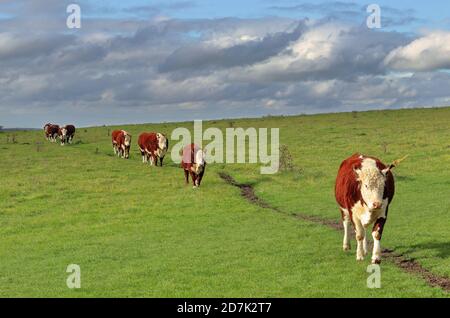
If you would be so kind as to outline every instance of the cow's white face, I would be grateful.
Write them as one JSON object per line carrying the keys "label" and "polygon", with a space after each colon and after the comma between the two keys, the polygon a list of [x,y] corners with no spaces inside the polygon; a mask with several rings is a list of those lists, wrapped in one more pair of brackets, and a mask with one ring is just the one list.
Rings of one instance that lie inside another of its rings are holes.
{"label": "cow's white face", "polygon": [[360,189],[362,197],[370,211],[375,211],[381,209],[383,204],[383,198],[386,180],[386,175],[387,171],[380,171],[376,165],[375,160],[367,158],[363,160],[361,169],[355,169],[355,173],[357,174],[357,179],[360,183]]}
{"label": "cow's white face", "polygon": [[131,145],[131,135],[127,134],[125,134],[124,139],[124,144],[127,148],[128,147]]}
{"label": "cow's white face", "polygon": [[67,129],[65,128],[61,128],[61,133],[60,138],[63,143],[65,142],[67,133]]}
{"label": "cow's white face", "polygon": [[194,168],[195,172],[197,175],[201,173],[203,171],[205,164],[205,155],[203,151],[199,149],[195,155],[195,161]]}
{"label": "cow's white face", "polygon": [[166,148],[167,139],[163,134],[159,133],[157,133],[158,145],[161,150],[165,150]]}

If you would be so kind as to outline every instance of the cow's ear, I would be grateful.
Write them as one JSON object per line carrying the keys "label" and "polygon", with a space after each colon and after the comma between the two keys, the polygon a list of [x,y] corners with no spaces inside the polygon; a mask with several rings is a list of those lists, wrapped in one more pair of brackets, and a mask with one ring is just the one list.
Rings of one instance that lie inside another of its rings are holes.
{"label": "cow's ear", "polygon": [[386,168],[381,171],[381,172],[384,176],[388,176],[387,175],[393,168],[395,168],[395,165],[392,164],[390,165]]}
{"label": "cow's ear", "polygon": [[352,166],[352,168],[358,181],[359,181],[361,171],[360,169],[356,169],[355,166]]}

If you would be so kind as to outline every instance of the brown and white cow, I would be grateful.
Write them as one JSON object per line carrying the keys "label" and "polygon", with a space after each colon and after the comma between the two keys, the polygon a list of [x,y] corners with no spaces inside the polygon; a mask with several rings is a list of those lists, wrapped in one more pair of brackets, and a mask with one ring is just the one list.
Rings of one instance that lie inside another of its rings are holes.
{"label": "brown and white cow", "polygon": [[56,138],[58,137],[59,133],[59,129],[60,129],[59,125],[55,125],[50,123],[48,123],[44,126],[44,130],[46,139],[52,142],[56,142]]}
{"label": "brown and white cow", "polygon": [[58,130],[58,134],[61,141],[61,144],[62,146],[66,144],[67,143],[71,144],[75,134],[76,129],[74,125],[67,125],[63,127],[62,127]]}
{"label": "brown and white cow", "polygon": [[115,154],[125,159],[129,159],[130,150],[131,144],[131,140],[132,136],[127,132],[123,130],[114,130],[112,133],[112,143],[113,149]]}
{"label": "brown and white cow", "polygon": [[350,250],[350,225],[352,222],[356,234],[357,244],[356,259],[359,261],[363,260],[367,253],[366,229],[373,223],[372,234],[374,242],[372,257],[372,263],[377,264],[381,263],[381,249],[380,242],[387,218],[389,206],[394,196],[395,188],[393,175],[391,171],[401,160],[397,161],[390,165],[386,165],[376,158],[354,153],[354,155],[342,162],[337,177],[335,187],[335,192],[336,200],[339,205],[342,217],[344,230],[343,250]]}
{"label": "brown and white cow", "polygon": [[192,143],[192,144],[188,145],[183,148],[181,167],[183,168],[185,175],[186,184],[189,184],[189,173],[191,176],[194,188],[198,188],[200,185],[204,175],[206,166],[205,155],[202,149],[198,146]]}
{"label": "brown and white cow", "polygon": [[140,135],[138,139],[138,143],[142,157],[143,163],[150,162],[151,165],[156,164],[154,165],[158,166],[158,159],[162,168],[164,158],[169,146],[167,137],[161,133],[154,133],[156,132],[146,133],[145,132]]}

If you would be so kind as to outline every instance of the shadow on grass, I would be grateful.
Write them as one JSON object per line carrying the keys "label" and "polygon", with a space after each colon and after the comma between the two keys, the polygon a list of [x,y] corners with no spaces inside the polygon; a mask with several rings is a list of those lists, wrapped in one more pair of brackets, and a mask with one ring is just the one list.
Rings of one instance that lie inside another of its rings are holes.
{"label": "shadow on grass", "polygon": [[400,248],[405,248],[408,250],[404,253],[408,254],[412,253],[418,250],[430,250],[437,251],[435,258],[436,257],[446,259],[450,257],[450,242],[424,242],[426,243],[421,243],[410,246],[403,246]]}

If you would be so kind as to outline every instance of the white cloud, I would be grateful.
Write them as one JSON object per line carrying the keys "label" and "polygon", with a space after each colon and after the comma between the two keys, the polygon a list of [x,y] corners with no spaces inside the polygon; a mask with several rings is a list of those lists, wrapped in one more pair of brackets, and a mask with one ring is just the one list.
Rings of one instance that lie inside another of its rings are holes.
{"label": "white cloud", "polygon": [[417,39],[405,46],[398,47],[387,56],[385,60],[385,65],[395,70],[412,71],[429,71],[443,69],[450,69],[450,32],[434,32]]}

